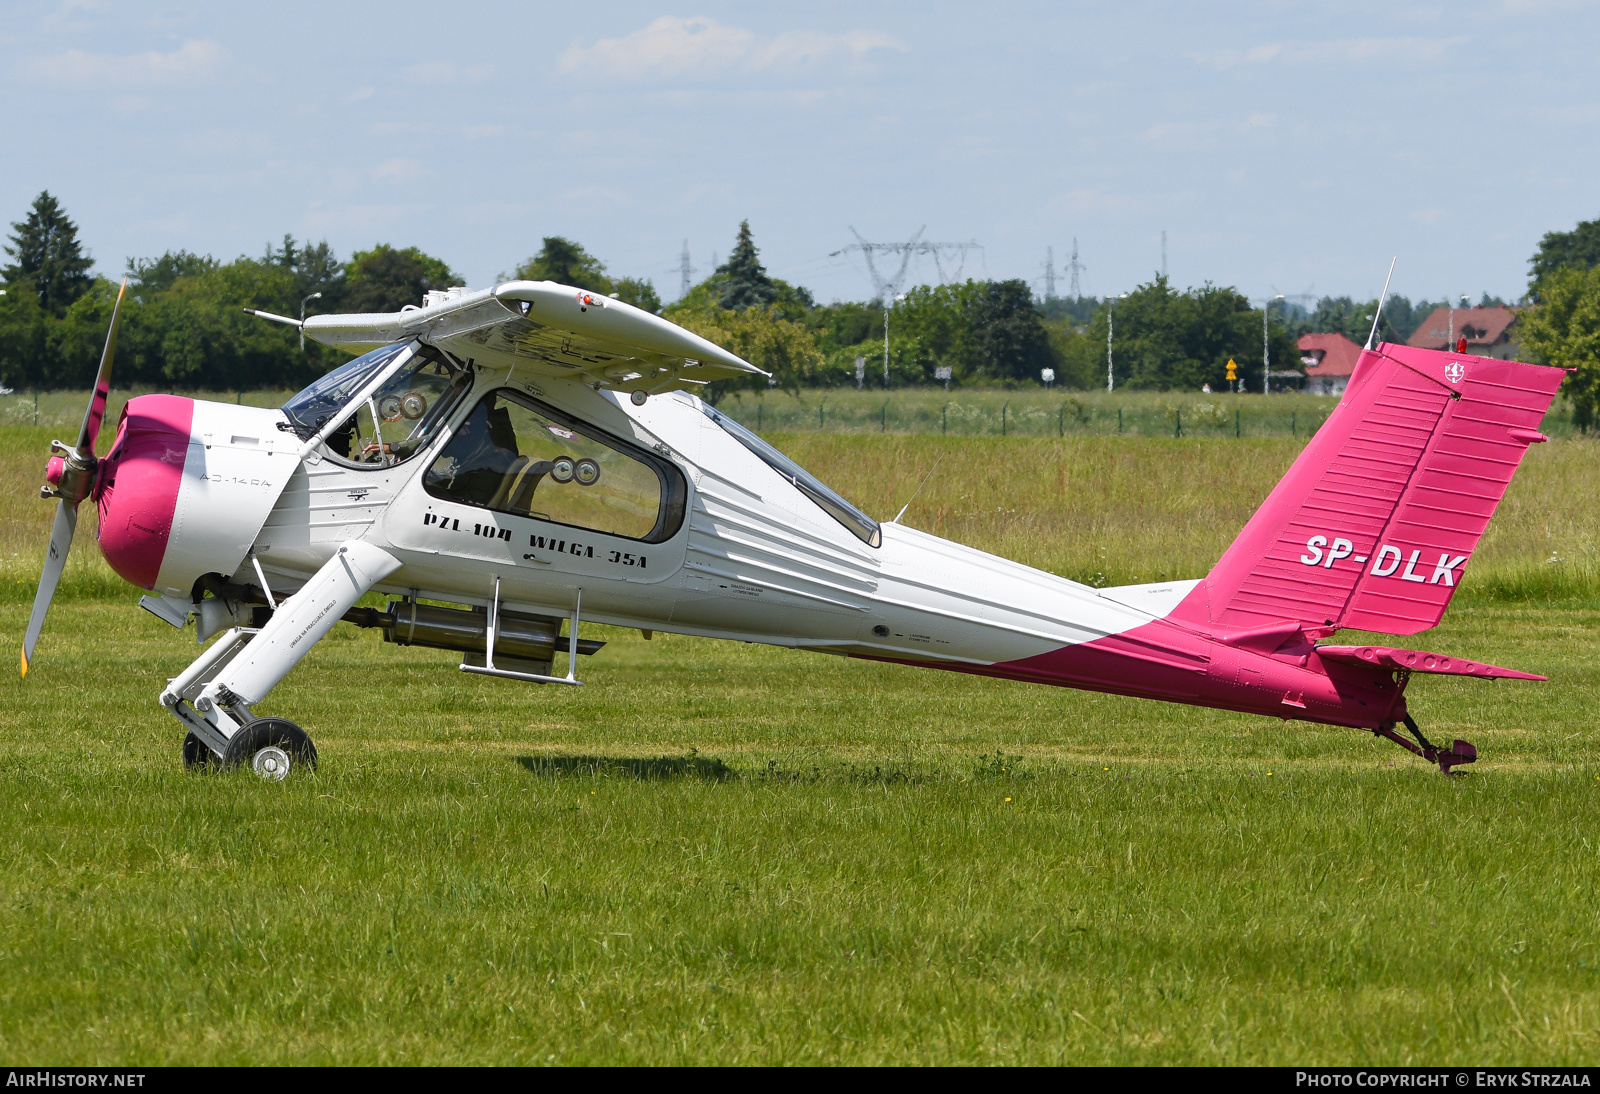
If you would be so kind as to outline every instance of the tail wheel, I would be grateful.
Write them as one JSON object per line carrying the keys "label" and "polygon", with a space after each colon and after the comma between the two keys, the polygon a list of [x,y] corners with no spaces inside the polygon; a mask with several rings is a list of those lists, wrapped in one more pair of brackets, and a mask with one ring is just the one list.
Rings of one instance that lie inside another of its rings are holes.
{"label": "tail wheel", "polygon": [[314,770],[317,763],[316,749],[308,735],[297,725],[283,718],[265,717],[246,722],[230,739],[221,764],[226,771],[247,763],[259,777],[280,782],[294,769],[304,766]]}

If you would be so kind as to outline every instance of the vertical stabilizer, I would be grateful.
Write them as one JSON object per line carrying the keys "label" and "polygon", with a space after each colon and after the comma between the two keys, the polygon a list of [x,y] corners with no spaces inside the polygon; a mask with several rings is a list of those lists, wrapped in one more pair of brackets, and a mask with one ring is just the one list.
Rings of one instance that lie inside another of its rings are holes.
{"label": "vertical stabilizer", "polygon": [[1293,622],[1315,637],[1349,626],[1404,636],[1436,626],[1528,445],[1545,439],[1536,431],[1563,377],[1563,369],[1385,344],[1363,353],[1337,408],[1206,578],[1184,599],[1169,618],[1204,630],[1233,632],[1282,627]]}

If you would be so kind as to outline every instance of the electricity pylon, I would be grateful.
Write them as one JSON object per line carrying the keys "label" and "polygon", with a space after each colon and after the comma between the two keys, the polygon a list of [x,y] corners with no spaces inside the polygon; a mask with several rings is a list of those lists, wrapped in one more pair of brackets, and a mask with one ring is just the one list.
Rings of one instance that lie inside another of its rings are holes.
{"label": "electricity pylon", "polygon": [[681,275],[680,299],[686,297],[692,285],[692,276],[697,270],[692,266],[688,240],[684,238],[680,259],[680,264],[676,270]]}
{"label": "electricity pylon", "polygon": [[[920,239],[926,226],[921,227],[907,242],[867,242],[852,226],[850,229],[858,241],[829,254],[832,258],[850,251],[859,251],[863,254],[869,274],[879,298],[890,304],[899,295],[905,281],[912,255],[927,255],[933,258],[942,282],[948,283],[953,278],[947,277],[941,255],[952,254],[959,257],[954,278],[959,280],[968,252],[982,249],[975,241],[959,242],[933,242]],[[886,278],[878,270],[875,259],[876,254],[898,254],[901,259],[894,275]]]}
{"label": "electricity pylon", "polygon": [[1070,293],[1075,300],[1081,298],[1080,274],[1086,268],[1078,260],[1078,242],[1074,236],[1070,262],[1067,267],[1070,273]]}

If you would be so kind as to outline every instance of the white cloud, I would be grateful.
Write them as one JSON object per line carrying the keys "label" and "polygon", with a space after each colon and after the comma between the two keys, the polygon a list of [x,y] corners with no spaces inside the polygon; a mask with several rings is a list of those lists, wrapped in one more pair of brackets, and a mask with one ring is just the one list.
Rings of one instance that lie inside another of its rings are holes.
{"label": "white cloud", "polygon": [[562,54],[557,65],[561,73],[628,79],[674,79],[695,76],[714,76],[733,71],[756,72],[797,68],[837,61],[858,61],[874,50],[889,49],[904,52],[910,47],[892,36],[874,31],[852,31],[837,35],[813,31],[791,31],[764,38],[749,30],[725,25],[707,17],[681,18],[664,15],[644,28],[621,38],[599,40],[589,47],[575,43]]}
{"label": "white cloud", "polygon": [[151,51],[135,54],[96,54],[74,49],[53,56],[33,58],[23,64],[24,72],[37,79],[80,86],[147,87],[185,83],[207,78],[219,69],[226,55],[221,45],[213,40],[189,39],[173,52],[165,53]]}

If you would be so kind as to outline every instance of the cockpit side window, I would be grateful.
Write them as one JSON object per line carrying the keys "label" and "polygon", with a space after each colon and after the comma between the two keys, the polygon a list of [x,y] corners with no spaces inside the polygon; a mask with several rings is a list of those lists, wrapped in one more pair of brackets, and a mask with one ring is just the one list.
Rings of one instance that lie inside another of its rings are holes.
{"label": "cockpit side window", "polygon": [[704,413],[857,538],[874,549],[881,545],[882,536],[879,524],[756,434],[706,404],[701,405]]}
{"label": "cockpit side window", "polygon": [[389,467],[404,461],[426,445],[473,383],[472,369],[432,346],[422,346],[366,400],[343,407],[349,416],[327,439],[328,450],[335,456],[367,468]]}
{"label": "cockpit side window", "polygon": [[516,392],[503,390],[490,393],[472,409],[423,476],[424,487],[433,497],[647,542],[663,542],[677,533],[684,518],[687,488],[681,472],[667,460]]}

